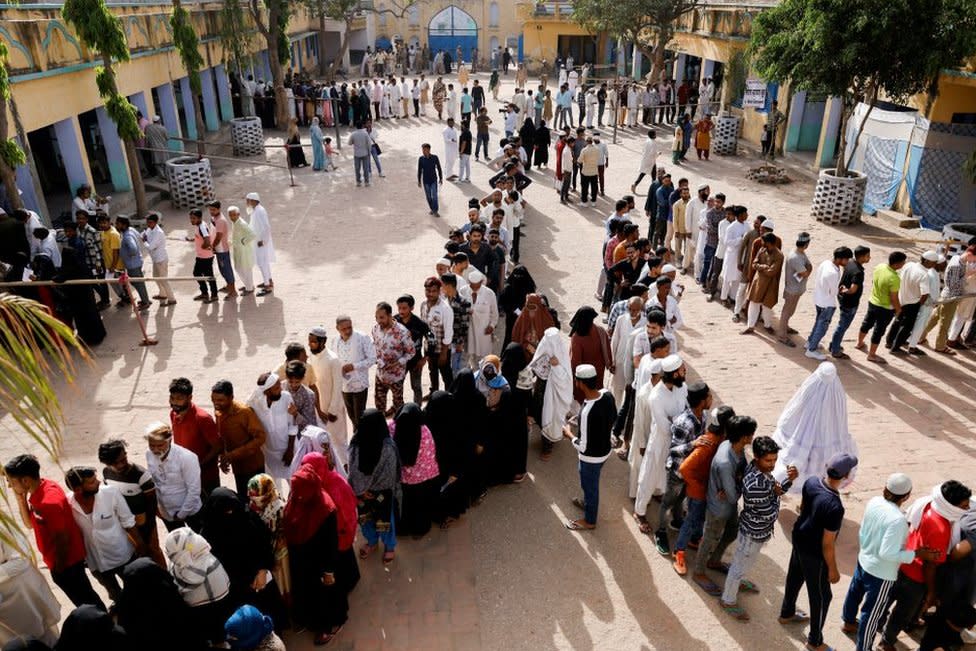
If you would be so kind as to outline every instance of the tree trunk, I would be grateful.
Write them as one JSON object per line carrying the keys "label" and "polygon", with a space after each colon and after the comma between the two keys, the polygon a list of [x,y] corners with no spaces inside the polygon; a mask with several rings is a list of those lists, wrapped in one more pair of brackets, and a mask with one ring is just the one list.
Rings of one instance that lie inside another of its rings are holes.
{"label": "tree trunk", "polygon": [[203,158],[206,154],[205,127],[199,95],[191,89],[192,100],[195,117],[195,123],[197,135],[196,147],[198,157]]}
{"label": "tree trunk", "polygon": [[319,46],[318,51],[318,62],[319,74],[323,77],[327,75],[329,67],[326,62],[325,58],[326,42],[327,37],[326,26],[326,17],[324,13],[324,7],[318,9],[319,14],[318,37]]}
{"label": "tree trunk", "polygon": [[850,157],[846,157],[846,126],[853,115],[856,104],[852,108],[850,112],[842,121],[841,141],[842,147],[838,157],[838,165],[837,172],[838,176],[846,177],[860,138],[867,120],[876,104],[878,91],[876,85],[870,92],[870,99],[867,110],[859,125],[852,144]]}
{"label": "tree trunk", "polygon": [[351,28],[351,20],[347,17],[345,21],[346,25],[345,33],[341,37],[340,46],[336,56],[331,63],[326,76],[326,80],[331,82],[335,79],[335,75],[345,56],[349,48],[350,42],[349,35]]}
{"label": "tree trunk", "polygon": [[[144,217],[148,212],[148,207],[144,185],[139,164],[138,154],[135,144],[131,139],[123,139],[130,176],[136,203],[136,217]],[[118,88],[115,74],[111,58],[102,54],[102,64],[110,80],[110,92],[118,95]]]}
{"label": "tree trunk", "polygon": [[[19,193],[16,182],[16,173],[15,169],[11,167],[2,159],[0,159],[0,180],[2,180],[11,208],[15,210],[23,209],[24,205]],[[7,112],[7,102],[0,96],[0,141],[7,141],[9,137],[9,128]]]}
{"label": "tree trunk", "polygon": [[278,23],[280,8],[277,2],[282,0],[273,0],[265,4],[268,10],[268,24],[266,25],[262,22],[260,11],[257,5],[257,0],[250,0],[248,7],[254,22],[258,30],[264,38],[267,45],[269,62],[276,105],[276,117],[277,127],[283,130],[287,128],[290,117],[288,101],[284,86],[282,67],[278,55],[278,36],[280,27]]}
{"label": "tree trunk", "polygon": [[40,184],[40,178],[33,155],[27,133],[23,126],[16,101],[12,93],[7,103],[13,120],[15,129],[22,148],[25,153],[35,195],[39,200],[38,212],[45,223],[52,223],[46,202],[43,198],[44,196],[43,189]]}
{"label": "tree trunk", "polygon": [[665,54],[666,46],[670,38],[670,34],[661,29],[657,31],[658,37],[653,52],[653,63],[651,73],[651,82],[656,83],[659,81],[665,65]]}

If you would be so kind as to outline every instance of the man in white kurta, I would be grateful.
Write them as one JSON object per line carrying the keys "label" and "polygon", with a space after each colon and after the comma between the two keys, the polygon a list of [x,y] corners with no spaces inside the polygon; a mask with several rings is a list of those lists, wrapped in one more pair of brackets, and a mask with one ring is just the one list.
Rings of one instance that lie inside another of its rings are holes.
{"label": "man in white kurta", "polygon": [[[634,386],[636,390],[635,399],[635,409],[632,438],[628,455],[629,470],[628,491],[629,497],[633,499],[637,497],[638,483],[644,453],[650,433],[652,417],[651,400],[651,393],[655,385],[652,377],[660,374],[660,360],[654,359],[647,355],[640,361],[640,368],[635,369],[635,375]],[[642,368],[645,372],[641,373]]]}
{"label": "man in white kurta", "polygon": [[468,346],[469,364],[471,368],[479,368],[479,361],[485,356],[493,353],[493,333],[499,318],[496,295],[491,289],[485,286],[486,276],[475,268],[468,275],[468,287],[459,292],[463,298],[471,301],[471,314],[468,332]]}
{"label": "man in white kurta", "polygon": [[242,286],[241,295],[248,295],[254,291],[253,270],[256,260],[256,237],[248,222],[242,218],[239,208],[231,205],[228,209],[228,217],[231,221],[230,250],[233,268],[241,280]]}
{"label": "man in white kurta", "polygon": [[389,83],[388,88],[390,104],[389,110],[391,117],[400,118],[401,96],[400,87],[397,85],[395,80],[391,80]]}
{"label": "man in white kurta", "polygon": [[282,391],[280,379],[275,372],[262,374],[259,378],[258,385],[248,400],[248,404],[258,417],[267,435],[262,450],[264,455],[266,472],[275,479],[278,489],[286,494],[291,476],[290,466],[294,453],[294,446],[298,431],[292,413],[294,405],[291,395]]}
{"label": "man in white kurta", "polygon": [[317,388],[319,397],[318,413],[325,429],[329,433],[338,464],[344,466],[348,464],[348,439],[345,406],[342,395],[342,365],[336,354],[326,347],[328,332],[324,326],[316,326],[308,332],[308,344],[310,352],[308,363],[315,371]]}
{"label": "man in white kurta", "polygon": [[457,176],[454,171],[454,167],[458,156],[458,134],[453,117],[448,117],[447,125],[443,131],[443,136],[445,151],[444,164],[442,168],[444,175],[450,180],[455,180]]}
{"label": "man in white kurta", "polygon": [[723,256],[724,262],[721,274],[722,283],[720,297],[721,301],[734,300],[736,295],[741,278],[741,271],[739,267],[739,256],[744,237],[752,227],[747,223],[748,213],[744,207],[737,207],[734,221],[730,222],[725,230],[724,237],[725,252]]}
{"label": "man in white kurta", "polygon": [[627,307],[629,313],[618,318],[615,323],[611,339],[611,351],[616,364],[611,387],[617,405],[623,405],[625,389],[633,380],[633,342],[631,336],[633,332],[642,330],[647,322],[643,314],[643,300],[638,296],[629,298]]}
{"label": "man in white kurta", "polygon": [[250,216],[250,226],[256,238],[256,261],[262,275],[263,283],[258,286],[262,288],[258,295],[262,296],[272,292],[274,286],[271,269],[271,263],[275,261],[275,254],[269,217],[267,211],[260,203],[260,198],[257,192],[251,192],[246,195],[246,200]]}
{"label": "man in white kurta", "polygon": [[685,366],[679,355],[670,355],[662,360],[662,373],[661,380],[650,392],[651,424],[649,436],[640,469],[634,513],[640,519],[645,518],[647,506],[655,494],[663,494],[667,484],[666,462],[671,442],[671,422],[687,408],[687,387],[685,383]]}
{"label": "man in white kurta", "polygon": [[448,84],[448,91],[445,100],[447,114],[449,119],[456,119],[458,107],[458,96],[453,84]]}
{"label": "man in white kurta", "polygon": [[685,208],[685,219],[686,227],[689,232],[688,241],[685,248],[686,252],[683,261],[683,269],[686,273],[694,267],[697,256],[699,237],[699,225],[702,212],[706,205],[709,189],[706,184],[698,185],[697,192],[688,203]]}

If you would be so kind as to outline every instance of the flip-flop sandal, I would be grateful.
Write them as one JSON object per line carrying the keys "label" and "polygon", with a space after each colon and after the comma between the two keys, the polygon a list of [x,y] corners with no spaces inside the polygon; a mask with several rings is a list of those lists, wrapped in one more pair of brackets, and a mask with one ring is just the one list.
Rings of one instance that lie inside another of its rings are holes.
{"label": "flip-flop sandal", "polygon": [[273,293],[273,288],[265,288],[258,291],[256,295],[260,297],[266,296]]}
{"label": "flip-flop sandal", "polygon": [[935,349],[934,348],[935,352],[949,356],[953,356],[957,354],[955,351],[949,348],[944,348],[942,349]]}
{"label": "flip-flop sandal", "polygon": [[740,587],[743,591],[753,593],[760,593],[759,587],[750,581],[743,578],[740,583]]}
{"label": "flip-flop sandal", "polygon": [[572,499],[572,504],[578,508],[582,510],[585,510],[585,504],[581,498],[577,497],[576,497]]}
{"label": "flip-flop sandal", "polygon": [[711,596],[720,596],[722,592],[722,588],[708,578],[699,578],[693,577],[693,581],[704,591]]}
{"label": "flip-flop sandal", "polygon": [[384,552],[382,557],[382,561],[384,565],[390,565],[395,559],[395,552],[392,551]]}
{"label": "flip-flop sandal", "polygon": [[785,624],[804,623],[810,620],[810,615],[798,608],[793,615],[789,617],[779,617],[778,620],[780,624],[787,625]]}
{"label": "flip-flop sandal", "polygon": [[583,526],[576,521],[569,521],[564,524],[566,528],[571,531],[587,531],[591,530],[591,528]]}
{"label": "flip-flop sandal", "polygon": [[369,555],[375,551],[376,547],[375,545],[367,545],[362,546],[359,550],[359,555],[360,559],[365,559],[369,557]]}
{"label": "flip-flop sandal", "polygon": [[880,365],[887,365],[888,361],[883,358],[877,357],[873,358],[867,358],[867,361]]}
{"label": "flip-flop sandal", "polygon": [[723,574],[727,574],[729,570],[729,563],[722,562],[717,565],[706,565],[707,569],[719,572]]}
{"label": "flip-flop sandal", "polygon": [[636,513],[632,513],[632,516],[639,526],[639,529],[642,534],[649,535],[651,532],[651,526],[644,516],[637,515]]}
{"label": "flip-flop sandal", "polygon": [[739,621],[747,622],[751,619],[746,611],[736,604],[730,604],[720,603],[724,611]]}

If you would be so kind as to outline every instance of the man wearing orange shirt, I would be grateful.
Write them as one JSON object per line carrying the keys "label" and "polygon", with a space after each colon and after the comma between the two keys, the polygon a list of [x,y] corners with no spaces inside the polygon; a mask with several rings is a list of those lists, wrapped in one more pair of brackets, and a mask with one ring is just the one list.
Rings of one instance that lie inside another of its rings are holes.
{"label": "man wearing orange shirt", "polygon": [[247,484],[253,476],[265,472],[265,462],[262,448],[267,437],[265,430],[258,417],[250,407],[234,399],[233,385],[228,380],[220,380],[212,388],[211,398],[217,415],[216,421],[217,429],[223,448],[218,461],[221,471],[226,473],[232,470],[238,496],[243,501],[247,500]]}

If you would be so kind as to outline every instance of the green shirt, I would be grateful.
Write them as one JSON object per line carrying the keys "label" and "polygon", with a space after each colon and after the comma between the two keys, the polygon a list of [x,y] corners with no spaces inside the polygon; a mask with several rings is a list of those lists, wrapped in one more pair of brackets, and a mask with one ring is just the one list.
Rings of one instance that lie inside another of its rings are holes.
{"label": "green shirt", "polygon": [[873,270],[872,287],[872,291],[869,302],[879,307],[888,309],[892,309],[891,296],[892,293],[897,294],[900,286],[900,278],[897,272],[891,268],[888,264],[880,264]]}

